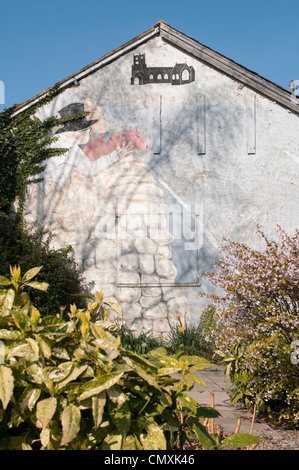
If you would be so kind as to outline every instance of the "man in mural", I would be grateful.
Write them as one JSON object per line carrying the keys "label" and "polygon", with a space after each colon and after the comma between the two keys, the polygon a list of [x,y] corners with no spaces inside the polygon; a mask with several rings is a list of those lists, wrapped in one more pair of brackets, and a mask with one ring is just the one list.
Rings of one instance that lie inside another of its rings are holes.
{"label": "man in mural", "polygon": [[[189,312],[188,302],[185,296],[180,296],[173,286],[176,281],[177,270],[172,258],[171,244],[174,238],[169,231],[164,213],[159,209],[164,205],[163,192],[156,179],[148,170],[146,162],[137,152],[144,152],[149,146],[143,134],[136,126],[128,131],[112,132],[113,128],[101,115],[100,108],[94,103],[89,103],[84,107],[76,103],[61,107],[60,114],[64,117],[86,109],[91,111],[87,117],[67,124],[55,132],[59,138],[55,145],[69,148],[67,154],[51,159],[43,175],[45,180],[38,194],[36,188],[27,206],[28,215],[42,216],[43,225],[53,230],[58,247],[72,244],[77,262],[83,267],[85,278],[94,285],[95,290],[103,289],[104,295],[119,303],[123,309],[123,319],[130,328],[136,331],[143,329],[161,333],[167,332],[170,324],[176,322],[176,317]],[[109,141],[112,136],[117,139]]]}
{"label": "man in mural", "polygon": [[62,118],[67,118],[83,112],[87,109],[91,114],[92,119],[88,119],[89,116],[80,118],[71,122],[67,123],[62,127],[56,130],[55,136],[58,137],[57,141],[52,145],[61,148],[69,148],[67,154],[56,157],[48,162],[47,167],[42,176],[44,180],[43,188],[46,192],[51,182],[56,182],[62,190],[75,170],[87,176],[91,176],[118,160],[117,152],[112,151],[99,161],[91,165],[83,150],[84,148],[102,128],[103,122],[99,108],[96,104],[89,101],[86,106],[79,102],[70,104],[62,108],[59,113]]}

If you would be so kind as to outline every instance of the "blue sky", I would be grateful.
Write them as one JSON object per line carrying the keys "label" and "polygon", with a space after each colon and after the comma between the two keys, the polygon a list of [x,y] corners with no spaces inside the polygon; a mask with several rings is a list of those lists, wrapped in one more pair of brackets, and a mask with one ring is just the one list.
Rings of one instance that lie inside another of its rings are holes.
{"label": "blue sky", "polygon": [[0,3],[0,23],[0,79],[5,85],[5,103],[6,107],[26,100],[142,33],[154,25],[159,19],[163,19],[176,29],[288,90],[290,80],[299,80],[299,7],[298,0],[279,1],[253,0],[246,2],[231,0],[224,1],[216,0],[207,1],[199,0],[153,0],[141,2],[118,0],[12,0]]}

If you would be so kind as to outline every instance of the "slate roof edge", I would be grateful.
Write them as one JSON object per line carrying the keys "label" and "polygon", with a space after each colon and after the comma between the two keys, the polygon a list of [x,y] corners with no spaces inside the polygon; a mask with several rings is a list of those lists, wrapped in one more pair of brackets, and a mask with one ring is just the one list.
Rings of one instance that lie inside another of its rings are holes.
{"label": "slate roof edge", "polygon": [[[91,63],[78,71],[70,75],[56,84],[63,88],[75,86],[76,80],[80,80],[108,64],[152,38],[158,35],[166,42],[183,51],[218,71],[243,84],[259,94],[282,106],[295,114],[299,115],[299,98],[298,104],[291,99],[292,93],[232,60],[204,45],[172,27],[163,20],[159,20],[155,25],[143,33]],[[15,112],[16,114],[27,108],[34,103],[52,88],[52,86],[17,106]]]}
{"label": "slate roof edge", "polygon": [[[102,67],[112,62],[122,55],[135,48],[157,35],[159,35],[160,30],[157,23],[153,27],[119,47],[108,53],[72,74],[56,83],[59,87],[66,88],[75,85],[76,80],[80,80],[93,73]],[[16,114],[29,107],[50,90],[55,85],[53,85],[17,106],[15,113]]]}
{"label": "slate roof edge", "polygon": [[243,66],[184,34],[163,22],[160,25],[160,34],[163,40],[189,54],[207,65],[252,89],[255,92],[286,108],[295,114],[299,114],[299,98],[298,103],[291,100],[292,95],[289,91]]}

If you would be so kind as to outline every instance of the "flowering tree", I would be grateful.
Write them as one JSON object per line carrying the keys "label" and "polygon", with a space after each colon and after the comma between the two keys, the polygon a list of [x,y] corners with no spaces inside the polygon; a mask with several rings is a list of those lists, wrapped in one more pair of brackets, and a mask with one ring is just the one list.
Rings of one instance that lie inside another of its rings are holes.
{"label": "flowering tree", "polygon": [[258,232],[265,242],[265,248],[261,251],[255,250],[243,244],[226,240],[221,248],[222,259],[217,264],[217,269],[210,277],[211,282],[223,293],[209,296],[217,307],[216,319],[218,327],[212,332],[219,353],[224,359],[233,381],[236,385],[236,399],[242,398],[249,407],[255,403],[259,409],[273,414],[273,410],[278,412],[279,420],[287,423],[294,427],[299,426],[299,362],[294,360],[294,344],[298,343],[299,335],[299,248],[298,229],[292,237],[279,227],[277,241],[269,240],[258,226]]}

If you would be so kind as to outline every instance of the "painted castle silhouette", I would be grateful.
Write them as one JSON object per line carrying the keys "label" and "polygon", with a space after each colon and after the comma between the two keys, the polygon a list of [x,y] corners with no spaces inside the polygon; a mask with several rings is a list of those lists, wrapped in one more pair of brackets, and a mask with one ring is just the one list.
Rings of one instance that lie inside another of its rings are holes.
{"label": "painted castle silhouette", "polygon": [[177,64],[172,67],[147,67],[145,60],[145,54],[139,54],[137,55],[133,55],[133,60],[131,82],[132,85],[136,84],[141,85],[155,83],[170,83],[173,85],[179,85],[193,82],[195,79],[195,68],[184,63]]}

